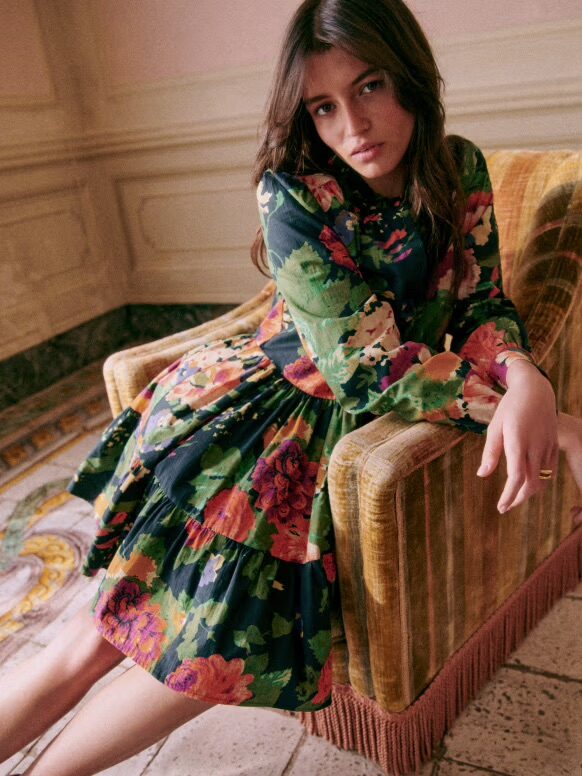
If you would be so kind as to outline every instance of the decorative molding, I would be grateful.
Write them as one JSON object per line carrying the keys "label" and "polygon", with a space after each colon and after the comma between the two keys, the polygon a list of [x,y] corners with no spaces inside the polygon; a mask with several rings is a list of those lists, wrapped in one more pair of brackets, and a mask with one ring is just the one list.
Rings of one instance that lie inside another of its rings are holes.
{"label": "decorative molding", "polygon": [[[512,145],[536,147],[579,147],[582,143],[582,58],[580,54],[582,19],[566,23],[541,25],[435,42],[435,52],[447,84],[446,101],[449,122],[455,131],[461,128],[475,140],[486,146]],[[120,88],[99,83],[100,104],[97,109],[106,112],[97,123],[103,127],[46,139],[47,135],[24,142],[0,143],[0,171],[31,166],[154,150],[158,151],[207,143],[228,143],[241,140],[258,142],[259,128],[271,73],[271,65],[260,65]],[[167,118],[163,125],[157,123],[159,115]]]}
{"label": "decorative molding", "polygon": [[[231,158],[220,167],[206,164],[203,169],[194,166],[182,171],[162,170],[141,171],[138,175],[122,175],[115,180],[116,197],[123,222],[130,261],[130,275],[128,283],[129,301],[133,303],[239,303],[258,291],[265,280],[251,263],[249,249],[254,237],[254,226],[258,225],[255,196],[251,186],[248,162]],[[229,220],[225,229],[225,217],[235,212],[238,218]],[[225,276],[229,278],[228,287],[223,282]]]}

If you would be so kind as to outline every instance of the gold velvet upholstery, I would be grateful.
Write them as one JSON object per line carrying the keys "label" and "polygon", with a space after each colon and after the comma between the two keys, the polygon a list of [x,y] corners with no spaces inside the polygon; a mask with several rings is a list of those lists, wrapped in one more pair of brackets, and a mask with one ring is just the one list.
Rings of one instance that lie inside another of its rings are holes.
{"label": "gold velvet upholstery", "polygon": [[[422,709],[422,697],[441,674],[458,683],[463,673],[447,672],[450,661],[471,643],[473,665],[484,654],[477,637],[508,601],[520,601],[525,621],[516,631],[523,635],[572,581],[572,575],[551,587],[552,564],[544,564],[544,593],[531,594],[538,570],[566,539],[575,535],[574,515],[582,499],[563,460],[547,492],[502,516],[495,508],[504,483],[504,467],[486,481],[476,477],[485,438],[431,423],[410,424],[390,413],[345,436],[333,451],[329,472],[342,611],[334,611],[333,675],[338,691],[338,707],[301,717],[308,728],[343,746],[358,749],[391,770],[403,773],[428,755],[437,732],[424,733],[421,726],[430,727],[426,717],[414,735],[408,727],[399,755],[377,741],[384,729],[398,737],[398,720],[409,720],[412,708]],[[487,156],[494,192],[502,251],[504,285],[526,323],[535,357],[552,379],[560,410],[582,416],[582,280],[582,153],[573,152],[496,151]],[[254,299],[216,320],[161,341],[115,354],[106,363],[105,374],[112,410],[116,415],[157,372],[198,342],[254,330],[269,310],[274,286],[271,281]],[[504,636],[499,628],[488,631],[490,667],[479,674],[484,682],[519,638]],[[530,595],[545,597],[534,613],[524,597],[528,582]],[[359,734],[353,737],[349,722],[358,715]],[[458,704],[443,724],[449,725],[460,709]]]}

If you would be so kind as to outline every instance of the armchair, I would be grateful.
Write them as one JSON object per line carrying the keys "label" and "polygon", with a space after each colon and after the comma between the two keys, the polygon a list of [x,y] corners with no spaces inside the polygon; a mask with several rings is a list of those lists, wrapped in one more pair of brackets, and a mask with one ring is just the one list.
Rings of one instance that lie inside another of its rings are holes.
{"label": "armchair", "polygon": [[[581,498],[563,460],[547,492],[502,516],[495,506],[505,477],[503,468],[484,481],[476,477],[484,438],[437,424],[405,422],[390,412],[344,437],[335,449],[328,469],[336,544],[341,609],[332,613],[334,704],[320,712],[297,715],[309,731],[377,762],[389,773],[410,773],[426,760],[461,711],[559,597],[577,584],[582,564],[582,526],[574,520]],[[582,361],[579,350],[582,333],[582,154],[573,152],[496,151],[487,157],[496,197],[496,212],[500,233],[505,288],[526,322],[534,354],[552,379],[561,411],[582,416]],[[116,415],[157,372],[198,342],[255,330],[270,308],[275,283],[269,282],[257,296],[229,313],[194,329],[110,356],[104,370],[111,408]]]}

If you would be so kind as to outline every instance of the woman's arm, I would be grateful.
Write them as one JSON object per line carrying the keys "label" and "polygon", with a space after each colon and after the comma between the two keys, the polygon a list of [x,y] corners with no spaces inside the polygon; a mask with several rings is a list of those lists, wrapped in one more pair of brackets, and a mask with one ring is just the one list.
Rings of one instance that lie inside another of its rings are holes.
{"label": "woman's arm", "polygon": [[[527,330],[512,301],[504,295],[498,230],[495,216],[493,192],[485,158],[479,148],[465,139],[463,145],[464,159],[460,173],[466,200],[464,224],[464,248],[465,270],[457,298],[454,302],[448,330],[452,337],[451,349],[474,362],[483,370],[503,389],[507,389],[507,369],[514,361],[523,360],[535,364],[530,347]],[[446,256],[439,269],[441,278],[437,283],[437,289],[447,292],[452,284]],[[537,365],[538,371],[545,374]]]}
{"label": "woman's arm", "polygon": [[329,201],[317,201],[303,182],[291,175],[266,171],[257,193],[269,263],[279,291],[285,299],[309,357],[314,361],[339,402],[347,412],[382,414],[394,409],[404,419],[449,423],[479,433],[484,431],[501,397],[491,377],[475,367],[471,360],[451,352],[436,352],[421,341],[401,342],[389,295],[374,293],[363,278],[348,246],[353,250],[354,241],[341,238],[335,228],[336,209],[329,207],[332,195],[342,196],[336,181],[326,175]]}

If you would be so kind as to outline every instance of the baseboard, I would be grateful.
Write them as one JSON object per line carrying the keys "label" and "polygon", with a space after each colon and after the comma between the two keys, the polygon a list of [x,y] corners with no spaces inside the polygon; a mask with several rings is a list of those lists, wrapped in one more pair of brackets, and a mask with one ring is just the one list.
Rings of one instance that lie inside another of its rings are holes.
{"label": "baseboard", "polygon": [[115,309],[10,357],[0,362],[0,410],[16,404],[21,400],[38,392],[91,363],[104,359],[112,353],[129,346],[154,340],[212,319],[232,309],[235,305],[214,304],[140,305],[128,305]]}

